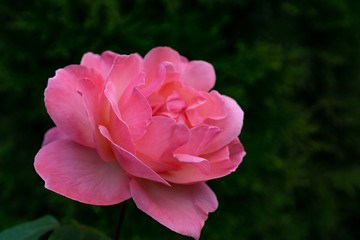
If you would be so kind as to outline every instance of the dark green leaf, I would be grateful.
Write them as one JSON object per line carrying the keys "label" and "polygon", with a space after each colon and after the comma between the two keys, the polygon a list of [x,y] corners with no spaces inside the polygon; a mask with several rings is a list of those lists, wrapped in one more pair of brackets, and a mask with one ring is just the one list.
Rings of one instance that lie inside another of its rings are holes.
{"label": "dark green leaf", "polygon": [[18,225],[0,232],[0,239],[3,240],[38,240],[41,236],[59,226],[59,224],[57,220],[53,217],[49,215],[47,215],[33,221],[32,221]]}
{"label": "dark green leaf", "polygon": [[109,240],[111,239],[99,231],[93,228],[88,227],[83,225],[76,224],[74,225],[68,225],[60,227],[54,231],[51,235],[49,239],[50,240]]}

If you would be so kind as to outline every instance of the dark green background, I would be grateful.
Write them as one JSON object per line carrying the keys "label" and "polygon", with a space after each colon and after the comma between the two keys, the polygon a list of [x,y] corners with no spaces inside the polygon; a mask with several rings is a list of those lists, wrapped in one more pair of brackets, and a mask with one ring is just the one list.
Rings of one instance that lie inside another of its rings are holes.
{"label": "dark green background", "polygon": [[[217,74],[216,90],[236,99],[245,112],[244,126],[240,137],[248,154],[237,171],[227,177],[208,182],[219,198],[219,209],[209,216],[202,233],[202,239],[293,239],[360,239],[360,209],[359,205],[360,169],[360,1],[341,0],[255,1],[246,0],[232,1],[219,0],[185,1],[176,0],[148,1],[82,0],[24,1],[0,0],[0,230],[50,213],[65,223],[74,218],[82,223],[98,228],[111,236],[117,218],[118,206],[98,207],[75,202],[45,189],[42,181],[33,168],[33,159],[41,145],[43,135],[53,124],[44,107],[43,94],[48,78],[54,76],[56,70],[72,63],[78,63],[85,52],[90,51],[97,53],[107,50],[125,54],[137,52],[143,56],[153,47],[164,45],[172,47],[190,59],[200,59],[213,63]],[[170,231],[143,213],[130,201],[125,221],[123,236],[127,239],[189,239]]]}

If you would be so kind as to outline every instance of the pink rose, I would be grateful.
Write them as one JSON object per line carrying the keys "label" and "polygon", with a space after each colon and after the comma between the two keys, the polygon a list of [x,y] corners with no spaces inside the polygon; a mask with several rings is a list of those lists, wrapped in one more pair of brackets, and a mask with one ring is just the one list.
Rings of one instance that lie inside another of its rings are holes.
{"label": "pink rose", "polygon": [[234,100],[213,90],[208,92],[215,85],[215,73],[211,64],[203,61],[189,61],[169,47],[159,47],[152,50],[143,58],[137,54],[121,55],[108,51],[100,55],[88,53],[84,55],[80,65],[71,65],[57,71],[55,77],[50,78],[45,93],[45,103],[48,113],[57,125],[46,133],[43,145],[35,158],[35,169],[45,182],[45,187],[69,198],[85,203],[97,205],[112,205],[133,197],[137,207],[165,226],[176,232],[198,239],[208,213],[216,210],[218,203],[215,195],[205,182],[211,179],[222,177],[234,171],[241,162],[245,154],[243,147],[238,139],[243,124],[243,112]]}

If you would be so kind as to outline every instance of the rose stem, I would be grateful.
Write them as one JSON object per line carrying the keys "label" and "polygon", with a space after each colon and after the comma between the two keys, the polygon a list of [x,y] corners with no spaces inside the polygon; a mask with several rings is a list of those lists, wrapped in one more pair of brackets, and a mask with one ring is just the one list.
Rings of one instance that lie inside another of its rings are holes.
{"label": "rose stem", "polygon": [[126,202],[128,201],[124,201],[119,204],[120,206],[120,210],[118,220],[116,227],[114,236],[114,240],[120,240],[121,228],[124,221],[126,206]]}

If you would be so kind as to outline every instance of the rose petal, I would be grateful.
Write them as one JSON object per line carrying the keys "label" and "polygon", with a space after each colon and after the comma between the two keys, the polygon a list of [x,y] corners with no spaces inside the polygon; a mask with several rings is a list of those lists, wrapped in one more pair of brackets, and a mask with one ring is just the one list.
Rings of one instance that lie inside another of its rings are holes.
{"label": "rose petal", "polygon": [[245,156],[245,152],[243,147],[238,139],[235,139],[227,146],[219,150],[199,157],[201,159],[206,159],[209,165],[208,172],[206,168],[202,169],[202,165],[192,164],[184,164],[177,170],[173,171],[169,171],[161,173],[161,176],[168,181],[174,183],[182,184],[186,184],[200,182],[222,177],[234,172],[239,165],[242,161],[243,157]]}
{"label": "rose petal", "polygon": [[209,93],[203,94],[203,97],[205,97],[205,101],[201,102],[201,104],[196,104],[192,106],[191,106],[186,110],[186,114],[191,124],[194,126],[204,123],[206,119],[220,120],[225,118],[227,115],[225,108],[225,104],[220,94],[216,91],[212,91]]}
{"label": "rose petal", "polygon": [[133,138],[131,134],[128,126],[125,122],[120,119],[113,113],[111,113],[110,119],[109,130],[111,133],[113,143],[114,142],[119,146],[125,150],[133,154],[137,153],[136,152],[136,148],[135,145],[133,141]]}
{"label": "rose petal", "polygon": [[79,81],[83,79],[87,79],[95,84],[95,85],[100,86],[103,84],[103,80],[99,74],[95,71],[79,65],[72,65],[57,71],[55,77],[49,79],[48,85],[45,91],[45,104],[49,114],[59,129],[75,141],[86,146],[93,147],[94,145],[93,134],[91,124],[81,95],[78,93]]}
{"label": "rose petal", "polygon": [[[106,84],[105,94],[111,105],[113,113],[110,111],[110,132],[112,133],[115,143],[121,147],[134,154],[135,154],[135,146],[133,141],[143,136],[146,130],[148,124],[151,120],[152,110],[145,98],[138,89],[133,87],[132,89],[126,90],[122,97],[118,100],[116,95],[117,91],[117,87],[111,82],[108,82],[107,86]],[[121,136],[120,138],[116,136]]]}
{"label": "rose petal", "polygon": [[184,109],[186,107],[186,103],[185,101],[179,93],[176,90],[167,98],[166,103],[166,107],[169,112],[172,112],[177,113]]}
{"label": "rose petal", "polygon": [[243,146],[240,142],[237,138],[231,142],[225,149],[227,148],[228,150],[229,157],[225,158],[223,154],[221,155],[219,154],[222,150],[217,151],[217,152],[206,155],[204,155],[201,157],[208,159],[211,164],[211,172],[210,174],[216,178],[222,177],[234,172],[242,161],[244,156],[246,155],[246,153]]}
{"label": "rose petal", "polygon": [[128,55],[123,55],[113,52],[109,50],[105,51],[101,54],[102,59],[108,64],[106,65],[110,65],[111,66],[114,62],[115,58],[120,57],[118,56],[122,57],[126,57]]}
{"label": "rose petal", "polygon": [[107,128],[103,126],[99,126],[100,131],[103,135],[111,143],[115,153],[116,159],[125,170],[128,173],[134,176],[159,182],[166,185],[169,185],[162,177],[152,170],[152,169],[142,162],[135,156],[129,152],[117,145],[114,141],[110,133]]}
{"label": "rose petal", "polygon": [[100,57],[100,55],[89,52],[83,55],[81,62],[81,65],[95,70],[99,73],[100,73],[103,79],[106,79],[109,73],[109,71],[113,63],[115,57],[119,55],[115,53],[108,51],[104,52]]}
{"label": "rose petal", "polygon": [[165,98],[169,97],[176,92],[185,100],[187,106],[197,106],[205,102],[206,98],[203,96],[204,94],[197,91],[181,82],[182,81],[175,81],[168,83],[164,84],[158,92],[159,94]]}
{"label": "rose petal", "polygon": [[208,175],[210,171],[210,166],[209,162],[205,159],[200,157],[197,157],[192,155],[184,154],[174,154],[174,157],[180,161],[180,162],[184,163],[182,167],[188,164],[199,169],[203,174]]}
{"label": "rose petal", "polygon": [[175,153],[181,153],[190,154],[194,156],[198,156],[203,153],[204,150],[211,141],[220,133],[220,129],[218,127],[206,125],[200,125],[190,129],[190,137],[189,141],[185,144],[176,149]]}
{"label": "rose petal", "polygon": [[67,135],[60,131],[57,127],[54,127],[50,129],[46,132],[42,145],[43,146],[44,146],[48,144],[57,140],[64,139],[68,138]]}
{"label": "rose petal", "polygon": [[224,119],[217,120],[213,119],[209,119],[205,120],[205,124],[219,127],[221,129],[221,133],[215,137],[213,141],[209,144],[204,153],[209,153],[217,150],[225,146],[239,136],[243,124],[243,120],[244,114],[242,110],[235,100],[229,97],[222,95],[222,98],[224,102],[227,115]]}
{"label": "rose petal", "polygon": [[154,48],[148,52],[144,58],[144,70],[146,73],[146,85],[147,85],[153,81],[157,73],[159,65],[164,62],[167,62],[173,65],[175,71],[179,72],[183,69],[184,63],[178,52],[168,47],[156,47],[158,48]]}
{"label": "rose petal", "polygon": [[86,67],[95,69],[97,71],[102,75],[103,79],[106,79],[112,66],[114,63],[115,58],[124,58],[128,55],[122,55],[115,53],[111,51],[105,51],[100,55],[89,52],[85,54],[82,58],[81,63],[81,65],[86,66]]}
{"label": "rose petal", "polygon": [[174,160],[173,155],[174,150],[185,143],[189,140],[189,131],[187,127],[182,124],[178,124],[172,119],[160,116],[155,116],[152,120],[148,127],[147,131],[143,137],[135,142],[137,149],[137,155],[145,155],[148,157],[145,159],[140,159],[150,166],[151,166],[157,173],[158,169],[153,168],[152,162],[159,162],[169,164]]}
{"label": "rose petal", "polygon": [[191,185],[180,185],[174,184],[170,187],[165,186],[157,183],[136,179],[132,179],[130,182],[130,189],[132,197],[137,207],[165,226],[178,233],[199,239],[201,230],[207,217],[209,212],[215,211],[218,206],[218,203],[215,195],[211,189],[204,183],[200,183]]}
{"label": "rose petal", "polygon": [[[164,65],[162,64],[160,64],[157,69],[157,71],[155,75],[153,76],[151,80],[147,80],[144,85],[139,88],[144,95],[145,97],[149,96],[164,82],[166,75],[166,70]],[[150,78],[149,76],[148,78]]]}
{"label": "rose petal", "polygon": [[[180,79],[181,72],[185,65],[184,59],[180,56],[178,52],[168,47],[158,47],[154,48],[148,52],[144,58],[144,70],[146,73],[146,77],[145,86],[149,86],[153,84],[152,82],[159,83],[159,76],[163,78],[162,73],[159,75],[159,68],[162,64],[165,69],[166,74],[165,81],[172,81]],[[165,80],[161,80],[162,83]]]}
{"label": "rose petal", "polygon": [[89,119],[93,127],[93,132],[94,130],[94,126],[96,122],[97,118],[96,116],[98,112],[98,109],[100,98],[102,94],[102,85],[101,88],[97,86],[91,81],[87,79],[79,79],[78,93],[82,96],[85,108]]}
{"label": "rose petal", "polygon": [[140,73],[141,73],[142,63],[142,58],[137,54],[132,54],[128,56],[118,56],[114,59],[114,63],[111,68],[107,80],[109,82],[113,82],[117,89],[117,95],[119,99],[126,89],[132,82],[137,80]]}
{"label": "rose petal", "polygon": [[130,198],[129,185],[129,179],[117,162],[106,163],[99,157],[94,149],[83,146],[69,139],[63,139],[51,143],[42,148],[35,157],[35,169],[45,182],[45,187],[51,190],[67,197],[84,203],[98,205],[110,205],[119,203]]}
{"label": "rose petal", "polygon": [[[80,83],[79,92],[83,98],[89,118],[91,122],[92,128],[94,135],[95,143],[98,153],[105,162],[110,162],[115,160],[115,156],[113,152],[110,144],[107,139],[103,137],[98,128],[98,124],[109,125],[110,123],[110,113],[115,114],[111,112],[111,104],[102,90],[101,93],[97,93],[96,86],[89,81],[84,79]],[[105,92],[109,84],[109,82],[105,88]]]}
{"label": "rose petal", "polygon": [[121,114],[122,119],[128,126],[132,136],[134,140],[141,138],[145,134],[147,126],[151,120],[152,116],[152,111],[151,107],[143,94],[137,88],[133,87],[132,88],[128,88],[119,101],[119,107]]}
{"label": "rose petal", "polygon": [[234,139],[229,145],[230,158],[234,165],[238,165],[242,162],[243,158],[246,154],[246,153],[243,146],[238,138]]}
{"label": "rose petal", "polygon": [[215,71],[212,65],[207,62],[203,61],[190,61],[186,66],[183,71],[180,79],[188,84],[192,87],[198,90],[203,91],[208,91],[212,88],[214,87],[215,83],[216,76],[215,75]]}
{"label": "rose petal", "polygon": [[119,61],[119,59],[124,59],[129,55],[122,55],[115,53],[111,51],[105,51],[100,55],[89,52],[85,54],[84,55],[81,61],[81,65],[91,68],[95,70],[100,73],[103,78],[103,79],[107,79],[108,76],[112,66],[114,64],[115,60]]}

